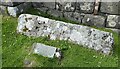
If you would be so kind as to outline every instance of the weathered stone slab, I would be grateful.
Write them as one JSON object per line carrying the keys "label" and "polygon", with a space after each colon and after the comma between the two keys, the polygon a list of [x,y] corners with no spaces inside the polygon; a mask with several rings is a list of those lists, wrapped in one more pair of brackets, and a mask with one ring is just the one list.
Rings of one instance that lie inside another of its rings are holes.
{"label": "weathered stone slab", "polygon": [[104,13],[115,14],[120,14],[118,10],[119,8],[119,2],[101,2],[101,4],[100,11]]}
{"label": "weathered stone slab", "polygon": [[21,13],[25,12],[31,7],[31,3],[29,2],[25,2],[27,3],[24,3],[14,7],[9,7],[7,8],[9,15],[14,16],[12,17],[17,17],[17,15],[19,15]]}
{"label": "weathered stone slab", "polygon": [[5,6],[0,6],[0,14],[4,15],[8,15],[7,12],[7,7]]}
{"label": "weathered stone slab", "polygon": [[39,43],[34,43],[33,46],[33,53],[44,56],[45,57],[53,58],[56,52],[56,49],[58,48],[50,46]]}
{"label": "weathered stone slab", "polygon": [[[82,46],[87,47],[93,49],[97,51],[99,51],[105,54],[110,54],[111,52],[114,41],[113,38],[112,33],[102,31],[92,28],[85,26],[73,24],[67,23],[61,21],[57,21],[42,17],[34,15],[27,14],[24,14],[20,15],[18,19],[18,23],[17,32],[21,33],[28,36],[37,36],[35,37],[43,36],[47,36],[52,40],[57,40],[55,39],[63,40],[67,40],[74,43],[81,45],[84,45]],[[31,35],[32,34],[34,35]]]}
{"label": "weathered stone slab", "polygon": [[86,14],[83,19],[82,22],[84,24],[92,26],[101,27],[105,27],[105,17],[99,15],[87,14]]}
{"label": "weathered stone slab", "polygon": [[86,13],[93,13],[94,7],[94,5],[95,7],[94,2],[77,2],[78,5],[77,6],[79,9],[78,8],[79,12]]}
{"label": "weathered stone slab", "polygon": [[116,28],[120,29],[120,23],[119,19],[120,21],[120,16],[116,15],[108,15],[107,18],[107,24],[106,25],[107,27]]}

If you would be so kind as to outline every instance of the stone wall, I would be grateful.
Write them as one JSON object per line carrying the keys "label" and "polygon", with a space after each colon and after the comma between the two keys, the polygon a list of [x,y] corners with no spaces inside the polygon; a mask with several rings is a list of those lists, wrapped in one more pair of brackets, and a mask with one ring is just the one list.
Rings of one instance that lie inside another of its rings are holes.
{"label": "stone wall", "polygon": [[36,8],[41,11],[52,15],[56,17],[63,17],[68,19],[69,20],[75,21],[79,23],[80,24],[84,24],[90,26],[103,27],[116,29],[120,29],[120,11],[119,6],[120,8],[120,2],[96,2],[97,0],[94,2],[65,2],[65,0],[64,1],[50,2],[31,2],[33,3],[29,2],[30,3],[24,2],[26,3],[22,2],[5,2],[0,3],[0,9],[2,14],[6,15],[10,15],[14,17],[15,17],[21,14],[22,13],[23,13],[28,9],[32,7]]}
{"label": "stone wall", "polygon": [[65,0],[62,2],[60,2],[56,1],[58,2],[40,3],[33,3],[33,6],[39,10],[47,13],[52,15],[56,17],[64,17],[70,20],[80,22],[78,23],[83,24],[91,26],[103,27],[112,28],[120,29],[120,21],[117,20],[120,20],[120,13],[119,8],[120,4],[119,4],[120,2],[97,2],[99,3],[95,2],[65,2]]}

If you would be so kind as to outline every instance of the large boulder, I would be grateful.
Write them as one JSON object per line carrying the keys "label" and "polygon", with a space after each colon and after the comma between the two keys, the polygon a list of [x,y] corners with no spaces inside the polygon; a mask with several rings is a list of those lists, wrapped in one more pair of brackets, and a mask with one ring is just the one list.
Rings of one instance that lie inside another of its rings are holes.
{"label": "large boulder", "polygon": [[115,14],[120,14],[118,10],[119,10],[119,4],[120,2],[101,2],[100,11],[104,13]]}
{"label": "large boulder", "polygon": [[27,11],[31,6],[31,3],[29,2],[25,2],[27,3],[24,3],[14,7],[7,7],[7,10],[9,14],[10,15],[14,17],[16,17],[20,14]]}
{"label": "large boulder", "polygon": [[105,27],[105,17],[103,16],[90,14],[85,14],[84,18],[82,19],[82,23],[87,25],[99,27]]}
{"label": "large boulder", "polygon": [[120,16],[118,15],[108,15],[107,18],[107,24],[106,25],[107,27],[116,28],[120,29]]}
{"label": "large boulder", "polygon": [[21,33],[28,36],[34,36],[38,37],[43,36],[47,36],[52,40],[57,40],[55,39],[63,40],[67,40],[69,41],[83,46],[86,47],[93,49],[97,51],[99,51],[105,54],[109,54],[113,51],[111,51],[113,47],[112,47],[114,42],[112,33],[102,31],[92,28],[85,26],[79,25],[68,23],[63,22],[61,21],[57,21],[42,17],[34,15],[27,14],[23,14],[19,16],[18,21],[17,32],[20,33]]}

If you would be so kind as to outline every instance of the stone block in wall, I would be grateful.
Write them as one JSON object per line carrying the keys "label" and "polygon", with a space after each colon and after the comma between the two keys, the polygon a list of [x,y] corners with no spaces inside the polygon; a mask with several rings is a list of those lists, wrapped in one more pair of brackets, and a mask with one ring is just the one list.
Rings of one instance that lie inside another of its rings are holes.
{"label": "stone block in wall", "polygon": [[50,9],[55,9],[55,2],[44,2],[44,6]]}
{"label": "stone block in wall", "polygon": [[55,2],[32,2],[33,7],[36,8],[44,8],[55,9]]}
{"label": "stone block in wall", "polygon": [[77,2],[77,8],[76,6],[77,10],[78,11],[84,13],[93,13],[94,7],[94,5],[95,7],[94,2]]}
{"label": "stone block in wall", "polygon": [[39,8],[44,7],[44,6],[43,2],[32,2],[32,6],[35,8]]}
{"label": "stone block in wall", "polygon": [[8,15],[7,12],[7,7],[5,6],[0,6],[0,14],[4,15]]}
{"label": "stone block in wall", "polygon": [[83,17],[80,13],[76,12],[64,12],[64,17],[69,20],[74,21],[80,23],[82,23],[82,19]]}
{"label": "stone block in wall", "polygon": [[42,12],[47,13],[49,9],[45,7],[40,7],[42,8],[37,8],[38,10]]}
{"label": "stone block in wall", "polygon": [[85,14],[84,19],[83,17],[82,23],[90,26],[103,27],[105,27],[105,17],[103,16],[90,14]]}
{"label": "stone block in wall", "polygon": [[18,17],[16,16],[22,13],[25,12],[30,8],[31,8],[31,3],[29,2],[25,2],[27,3],[24,3],[14,7],[7,7],[7,8],[9,15],[13,16],[14,17]]}
{"label": "stone block in wall", "polygon": [[64,11],[69,11],[70,12],[75,11],[76,3],[77,2],[65,2],[68,0],[57,0],[56,5],[55,6],[57,10]]}
{"label": "stone block in wall", "polygon": [[9,6],[16,6],[22,3],[24,2],[15,2],[12,0],[2,0],[4,1],[0,0],[0,5]]}
{"label": "stone block in wall", "polygon": [[112,14],[120,14],[119,12],[120,12],[119,10],[118,12],[119,6],[119,2],[102,2],[101,1],[100,12]]}
{"label": "stone block in wall", "polygon": [[63,17],[63,12],[61,11],[50,9],[49,9],[47,13],[55,17]]}
{"label": "stone block in wall", "polygon": [[116,15],[108,15],[107,18],[107,22],[106,27],[116,28],[120,29],[120,16]]}

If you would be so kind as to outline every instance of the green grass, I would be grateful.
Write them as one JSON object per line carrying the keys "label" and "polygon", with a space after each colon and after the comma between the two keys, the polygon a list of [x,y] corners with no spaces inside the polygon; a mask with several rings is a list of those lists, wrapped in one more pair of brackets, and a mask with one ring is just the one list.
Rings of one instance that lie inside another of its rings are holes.
{"label": "green grass", "polygon": [[[17,22],[17,18],[9,17],[10,16],[6,16],[1,20],[3,20],[2,27],[2,57],[3,67],[23,67],[24,65],[24,60],[27,59],[34,62],[32,66],[35,67],[117,67],[118,65],[118,55],[117,57],[118,51],[118,45],[119,47],[118,40],[118,34],[110,30],[102,29],[104,28],[98,28],[101,30],[112,32],[114,36],[115,43],[114,47],[114,51],[113,55],[104,56],[104,55],[97,52],[93,50],[86,48],[83,47],[79,45],[68,42],[69,41],[50,40],[46,37],[38,37],[40,38],[33,37],[29,37],[19,34],[16,33],[16,28],[18,23]],[[53,46],[62,48],[66,48],[66,50],[62,50],[64,57],[61,62],[61,65],[56,64],[58,63],[58,62],[56,58],[54,59],[52,59],[33,54],[27,55],[30,53],[32,46],[33,42],[34,44],[35,42],[42,43]],[[49,17],[48,15],[44,14],[42,15]],[[67,21],[65,20],[63,19],[63,21]],[[33,12],[34,14],[36,13],[34,12]]]}

